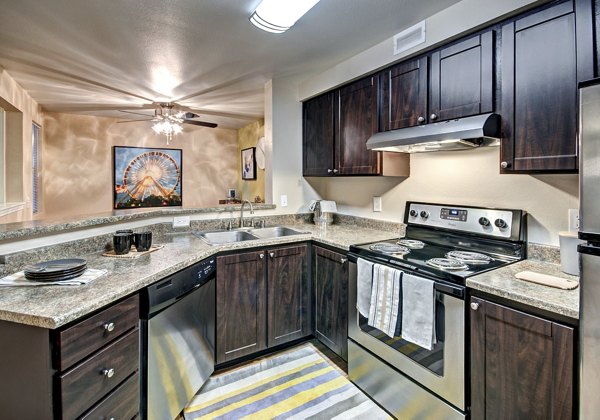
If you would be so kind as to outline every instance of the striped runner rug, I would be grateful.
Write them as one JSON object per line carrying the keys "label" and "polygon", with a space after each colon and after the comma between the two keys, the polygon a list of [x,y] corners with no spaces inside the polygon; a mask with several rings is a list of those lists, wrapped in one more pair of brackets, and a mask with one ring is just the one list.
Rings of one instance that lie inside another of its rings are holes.
{"label": "striped runner rug", "polygon": [[366,419],[373,420],[392,418],[368,398],[321,355],[312,344],[308,343],[284,353],[278,354],[232,371],[212,376],[184,410],[185,420],[200,419]]}

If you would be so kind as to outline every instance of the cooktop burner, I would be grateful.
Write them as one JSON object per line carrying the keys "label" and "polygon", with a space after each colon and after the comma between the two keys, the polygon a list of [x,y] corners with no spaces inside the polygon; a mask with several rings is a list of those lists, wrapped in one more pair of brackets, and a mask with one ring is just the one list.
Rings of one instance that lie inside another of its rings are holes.
{"label": "cooktop burner", "polygon": [[369,249],[376,252],[381,252],[385,254],[407,254],[411,252],[407,247],[396,244],[384,242],[379,242],[381,243],[376,243],[369,246]]}
{"label": "cooktop burner", "polygon": [[446,270],[459,271],[466,270],[470,267],[468,265],[460,261],[448,258],[434,258],[426,260],[426,264],[439,269]]}
{"label": "cooktop burner", "polygon": [[419,240],[406,239],[402,239],[397,242],[398,246],[399,245],[407,247],[413,249],[420,249],[424,248],[425,244],[425,243]]}
{"label": "cooktop burner", "polygon": [[487,255],[475,252],[455,250],[447,253],[446,256],[447,258],[461,262],[467,264],[489,264],[493,259]]}

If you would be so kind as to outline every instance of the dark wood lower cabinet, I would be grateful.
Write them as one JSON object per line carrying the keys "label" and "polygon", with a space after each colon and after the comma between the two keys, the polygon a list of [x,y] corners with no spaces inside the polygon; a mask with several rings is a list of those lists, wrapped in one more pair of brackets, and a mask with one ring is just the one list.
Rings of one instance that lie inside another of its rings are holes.
{"label": "dark wood lower cabinet", "polygon": [[509,419],[546,420],[573,419],[574,332],[572,328],[541,318],[478,298],[471,298],[471,419]]}
{"label": "dark wood lower cabinet", "polygon": [[217,364],[223,363],[310,335],[310,305],[308,296],[307,245],[297,245],[218,257],[217,262],[217,333],[216,356]]}
{"label": "dark wood lower cabinet", "polygon": [[314,334],[320,341],[347,361],[348,293],[348,263],[345,255],[315,245],[313,257],[314,264],[313,273],[313,284],[315,298],[314,321]]}
{"label": "dark wood lower cabinet", "polygon": [[266,349],[266,300],[265,251],[260,251],[217,257],[217,278],[216,297],[217,319],[216,360],[218,364]]}
{"label": "dark wood lower cabinet", "polygon": [[310,313],[307,268],[307,245],[268,250],[268,282],[268,348],[298,339],[310,334],[310,324],[308,320]]}

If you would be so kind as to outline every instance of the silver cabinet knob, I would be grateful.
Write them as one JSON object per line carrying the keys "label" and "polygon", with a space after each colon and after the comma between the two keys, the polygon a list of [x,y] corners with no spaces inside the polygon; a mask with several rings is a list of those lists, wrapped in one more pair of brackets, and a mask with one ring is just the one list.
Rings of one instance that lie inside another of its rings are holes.
{"label": "silver cabinet knob", "polygon": [[419,123],[421,123],[425,122],[425,118],[423,116],[419,116],[417,119],[418,124]]}
{"label": "silver cabinet knob", "polygon": [[113,368],[108,368],[110,369],[104,369],[102,372],[102,374],[106,377],[111,378],[113,377],[115,372]]}
{"label": "silver cabinet knob", "polygon": [[331,173],[334,171],[332,169],[328,169],[327,172],[327,173]]}
{"label": "silver cabinet knob", "polygon": [[511,167],[511,163],[506,161],[502,161],[500,165],[502,169],[506,169]]}
{"label": "silver cabinet knob", "polygon": [[275,256],[275,253],[273,252],[269,252],[269,256],[272,258],[276,257]]}
{"label": "silver cabinet knob", "polygon": [[333,173],[335,174],[339,172],[338,171],[337,169],[333,169]]}
{"label": "silver cabinet knob", "polygon": [[475,311],[478,310],[479,306],[480,306],[479,303],[473,302],[470,305],[471,309]]}
{"label": "silver cabinet knob", "polygon": [[342,257],[340,260],[341,264],[343,264],[347,262],[347,258]]}
{"label": "silver cabinet knob", "polygon": [[431,121],[432,120],[435,120],[439,117],[434,113],[433,112],[430,116]]}
{"label": "silver cabinet knob", "polygon": [[262,254],[259,254],[259,258],[262,259],[264,258],[264,254],[260,253]]}
{"label": "silver cabinet knob", "polygon": [[114,330],[115,326],[113,322],[111,322],[103,325],[104,329],[107,332],[112,332]]}

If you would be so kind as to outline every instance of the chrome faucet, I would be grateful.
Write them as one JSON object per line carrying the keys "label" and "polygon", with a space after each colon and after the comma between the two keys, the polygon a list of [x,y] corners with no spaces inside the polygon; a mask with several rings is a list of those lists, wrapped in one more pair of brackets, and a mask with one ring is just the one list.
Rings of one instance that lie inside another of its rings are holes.
{"label": "chrome faucet", "polygon": [[242,228],[244,227],[244,217],[243,215],[244,207],[246,203],[250,205],[250,215],[252,215],[254,214],[253,207],[251,202],[247,200],[243,200],[241,204],[240,214],[240,218],[239,227]]}

